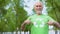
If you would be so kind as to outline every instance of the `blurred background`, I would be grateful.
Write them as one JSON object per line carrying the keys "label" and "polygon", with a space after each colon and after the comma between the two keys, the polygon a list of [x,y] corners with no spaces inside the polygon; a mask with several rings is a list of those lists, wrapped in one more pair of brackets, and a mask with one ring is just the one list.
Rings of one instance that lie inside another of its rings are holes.
{"label": "blurred background", "polygon": [[[21,31],[20,27],[21,25],[24,21],[25,20],[30,16],[34,14],[33,10],[34,12],[33,7],[33,6],[35,2],[39,1],[43,2],[43,7],[44,5],[43,12],[41,12],[45,15],[49,15],[50,16],[55,20],[60,23],[60,0],[0,0],[0,34],[29,34],[30,32],[29,33],[30,29],[30,25],[26,25],[26,27],[25,31]],[[60,29],[57,28],[52,26],[49,26],[49,34],[60,34]]]}

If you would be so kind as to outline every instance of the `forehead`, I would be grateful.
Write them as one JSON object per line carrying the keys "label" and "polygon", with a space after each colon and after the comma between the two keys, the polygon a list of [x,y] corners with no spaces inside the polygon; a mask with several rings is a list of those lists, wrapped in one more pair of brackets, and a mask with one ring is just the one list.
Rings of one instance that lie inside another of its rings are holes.
{"label": "forehead", "polygon": [[42,5],[42,2],[37,2],[33,5],[35,6],[38,5]]}

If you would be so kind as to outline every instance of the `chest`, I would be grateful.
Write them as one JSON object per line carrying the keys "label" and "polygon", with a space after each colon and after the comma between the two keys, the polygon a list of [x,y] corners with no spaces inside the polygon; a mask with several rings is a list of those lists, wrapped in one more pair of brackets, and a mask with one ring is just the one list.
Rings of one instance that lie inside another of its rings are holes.
{"label": "chest", "polygon": [[35,17],[31,18],[31,23],[32,23],[34,27],[39,27],[40,28],[45,27],[49,24],[47,24],[49,20],[45,17]]}
{"label": "chest", "polygon": [[31,22],[34,23],[35,22],[40,23],[44,23],[42,22],[47,23],[49,21],[48,18],[44,17],[33,17],[32,19],[31,17]]}

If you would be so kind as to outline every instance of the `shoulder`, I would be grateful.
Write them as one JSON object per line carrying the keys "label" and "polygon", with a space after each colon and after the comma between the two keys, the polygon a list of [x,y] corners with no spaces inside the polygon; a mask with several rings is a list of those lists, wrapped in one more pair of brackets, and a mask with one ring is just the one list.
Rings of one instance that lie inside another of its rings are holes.
{"label": "shoulder", "polygon": [[35,16],[36,15],[33,15],[29,16],[29,18],[31,18]]}
{"label": "shoulder", "polygon": [[45,15],[43,13],[43,16],[48,18],[49,17],[51,16]]}
{"label": "shoulder", "polygon": [[42,15],[46,18],[49,19],[54,19],[50,16],[48,15]]}
{"label": "shoulder", "polygon": [[47,15],[43,15],[48,18],[51,16]]}
{"label": "shoulder", "polygon": [[32,16],[29,16],[27,20],[31,20],[35,15],[30,15]]}

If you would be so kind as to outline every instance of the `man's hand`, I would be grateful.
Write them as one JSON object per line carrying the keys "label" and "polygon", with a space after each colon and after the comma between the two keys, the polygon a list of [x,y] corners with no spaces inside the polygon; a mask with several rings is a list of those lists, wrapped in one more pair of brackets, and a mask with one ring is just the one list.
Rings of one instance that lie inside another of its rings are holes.
{"label": "man's hand", "polygon": [[55,23],[53,21],[49,21],[48,24],[49,25],[53,25]]}
{"label": "man's hand", "polygon": [[56,22],[55,21],[54,26],[60,29],[60,23]]}
{"label": "man's hand", "polygon": [[25,26],[26,24],[30,24],[30,20],[25,20],[23,24],[21,26],[21,30],[25,30]]}
{"label": "man's hand", "polygon": [[25,30],[25,26],[22,26],[21,24],[21,29],[22,31]]}

